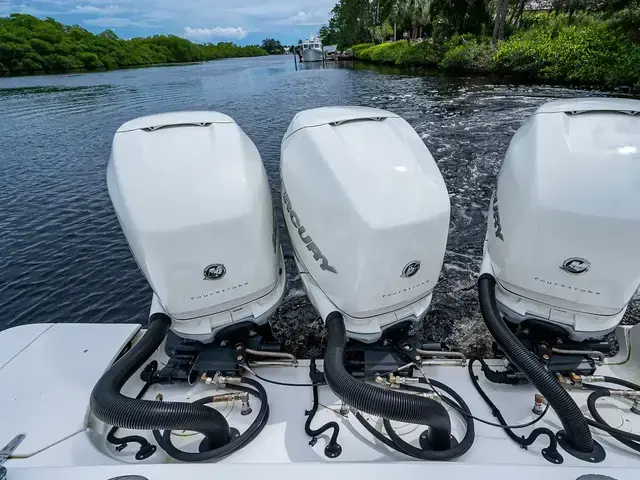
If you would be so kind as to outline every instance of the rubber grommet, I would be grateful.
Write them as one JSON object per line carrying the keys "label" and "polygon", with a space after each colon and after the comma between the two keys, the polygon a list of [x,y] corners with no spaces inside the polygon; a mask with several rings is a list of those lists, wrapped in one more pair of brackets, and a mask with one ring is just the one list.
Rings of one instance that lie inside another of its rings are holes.
{"label": "rubber grommet", "polygon": [[337,458],[342,452],[342,448],[338,443],[332,444],[331,443],[326,446],[324,451],[325,455],[329,458]]}
{"label": "rubber grommet", "polygon": [[150,457],[155,453],[157,449],[156,445],[150,444],[147,445],[142,447],[141,447],[139,451],[135,454],[135,459],[139,461],[145,460],[146,459]]}
{"label": "rubber grommet", "polygon": [[558,465],[563,463],[564,461],[563,457],[557,449],[543,448],[541,454],[546,460],[554,464]]}
{"label": "rubber grommet", "polygon": [[606,456],[606,452],[602,446],[597,441],[593,440],[594,447],[592,452],[582,452],[577,450],[570,445],[567,440],[566,433],[561,430],[556,435],[558,443],[566,452],[578,459],[591,463],[599,463],[605,460]]}
{"label": "rubber grommet", "polygon": [[[429,450],[427,451],[433,450],[429,444],[428,441],[428,430],[424,430],[426,431],[423,431],[419,438],[419,443],[422,450]],[[458,442],[456,438],[452,435],[451,434],[450,441],[450,447],[448,448],[452,448],[458,445]]]}

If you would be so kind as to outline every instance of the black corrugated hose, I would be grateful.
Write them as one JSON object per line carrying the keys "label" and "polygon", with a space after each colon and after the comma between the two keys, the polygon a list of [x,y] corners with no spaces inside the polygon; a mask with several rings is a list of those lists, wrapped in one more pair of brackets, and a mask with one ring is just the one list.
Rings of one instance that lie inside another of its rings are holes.
{"label": "black corrugated hose", "polygon": [[[473,444],[475,439],[475,430],[474,421],[469,408],[460,395],[450,387],[433,379],[429,379],[428,383],[430,387],[435,387],[447,393],[451,398],[439,393],[441,400],[457,409],[465,415],[466,431],[464,438],[458,444],[446,451],[438,451],[424,450],[417,448],[403,440],[394,430],[389,420],[384,419],[383,424],[391,440],[395,445],[397,450],[418,459],[435,461],[450,460],[457,458],[467,452]],[[404,385],[400,388],[416,392],[424,392],[425,389],[408,385]],[[427,383],[425,379],[420,378],[421,383]]]}
{"label": "black corrugated hose", "polygon": [[575,402],[557,380],[534,355],[521,343],[504,322],[497,307],[495,296],[495,279],[491,274],[485,273],[480,276],[478,283],[480,305],[486,326],[498,344],[512,363],[516,365],[547,400],[558,416],[564,428],[568,444],[577,451],[584,453],[590,453],[594,451],[594,442],[586,419]]}
{"label": "black corrugated hose", "polygon": [[[385,445],[399,452],[419,459],[436,461],[443,460],[450,460],[458,457],[467,452],[473,444],[475,439],[475,431],[474,422],[469,408],[461,397],[450,387],[433,379],[429,379],[430,384],[446,392],[451,398],[444,395],[440,395],[444,402],[465,413],[466,431],[465,435],[458,445],[447,451],[432,451],[419,449],[405,442],[397,435],[388,421],[383,421],[385,429],[391,438],[385,436],[377,430],[364,418],[360,412],[355,412],[355,418],[378,440]],[[406,385],[401,388],[413,391],[424,392],[424,389]]]}
{"label": "black corrugated hose", "polygon": [[[136,460],[143,460],[149,457],[155,453],[157,447],[151,444],[148,440],[143,437],[135,435],[131,435],[123,437],[117,437],[116,434],[120,427],[115,426],[107,433],[107,441],[112,444],[117,446],[115,451],[119,452],[125,449],[128,445],[128,443],[137,443],[140,445],[140,449],[135,455]],[[136,399],[141,399],[149,389],[152,384],[151,378],[156,371],[158,365],[157,361],[151,361],[145,368],[145,372],[149,372],[149,379],[144,385],[136,397]]]}
{"label": "black corrugated hose", "polygon": [[[162,435],[157,429],[153,433],[154,437],[158,443],[165,451],[168,455],[177,460],[185,462],[195,462],[219,459],[232,453],[242,448],[252,441],[262,431],[268,420],[269,416],[269,410],[267,394],[263,386],[258,382],[249,378],[242,378],[241,382],[254,388],[249,388],[242,385],[236,385],[226,384],[225,389],[235,390],[245,392],[259,399],[261,403],[259,412],[254,420],[247,430],[227,443],[216,448],[202,452],[196,453],[185,452],[175,447],[171,440],[171,431],[166,429]],[[211,396],[196,400],[194,403],[200,405],[204,405],[213,401]]]}
{"label": "black corrugated hose", "polygon": [[345,403],[358,410],[390,420],[425,425],[429,426],[427,437],[427,441],[431,449],[437,451],[443,451],[450,450],[451,442],[451,423],[447,410],[439,403],[431,399],[386,389],[372,385],[356,379],[344,369],[344,353],[347,340],[346,331],[342,315],[338,312],[331,312],[326,319],[326,326],[328,333],[328,341],[324,361],[324,372],[327,383],[334,393]]}
{"label": "black corrugated hose", "polygon": [[150,324],[144,336],[101,377],[92,391],[90,402],[91,411],[100,420],[109,425],[136,430],[188,430],[202,433],[213,443],[230,442],[231,434],[227,420],[216,410],[203,405],[181,402],[161,402],[135,399],[124,396],[119,392],[128,380],[156,350],[164,339],[171,324],[171,320],[166,314],[156,313],[150,317]]}

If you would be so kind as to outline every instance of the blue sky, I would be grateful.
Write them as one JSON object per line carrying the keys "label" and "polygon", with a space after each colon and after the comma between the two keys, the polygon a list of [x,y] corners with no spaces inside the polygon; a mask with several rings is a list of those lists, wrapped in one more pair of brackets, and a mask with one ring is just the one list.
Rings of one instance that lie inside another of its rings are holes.
{"label": "blue sky", "polygon": [[313,34],[326,22],[336,0],[0,0],[0,17],[14,12],[27,13],[40,17],[50,16],[65,24],[77,24],[95,33],[110,28],[123,38],[161,34],[176,34],[200,43],[205,42],[232,41],[239,44],[259,44],[265,38],[275,38],[286,44],[292,44]]}

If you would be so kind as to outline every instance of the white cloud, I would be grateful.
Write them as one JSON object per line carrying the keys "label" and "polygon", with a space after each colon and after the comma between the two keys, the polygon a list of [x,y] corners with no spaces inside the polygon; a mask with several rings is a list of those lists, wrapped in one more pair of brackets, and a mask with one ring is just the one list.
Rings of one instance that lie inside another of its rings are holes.
{"label": "white cloud", "polygon": [[89,19],[82,21],[86,24],[106,28],[136,27],[156,27],[158,26],[147,24],[149,23],[134,21],[128,18],[108,17],[98,17],[100,18]]}
{"label": "white cloud", "polygon": [[[145,0],[0,0],[0,12],[14,11],[31,13],[41,17],[51,16],[65,23],[82,23],[100,28],[120,28],[154,26],[167,33],[176,32],[182,33],[186,25],[190,26],[183,35],[207,41],[216,38],[241,39],[253,32],[261,32],[266,36],[277,38],[282,35],[291,36],[293,28],[301,28],[304,33],[311,29],[316,30],[319,25],[327,22],[331,9],[338,0]],[[222,26],[218,28],[195,28],[208,26]],[[235,26],[231,30],[227,26]]]}
{"label": "white cloud", "polygon": [[6,11],[7,14],[12,13],[17,13],[28,14],[42,17],[50,15],[56,12],[49,10],[41,9],[24,3],[16,4],[17,3],[8,2],[6,6],[0,5],[0,11]]}
{"label": "white cloud", "polygon": [[227,27],[203,28],[193,28],[189,26],[184,28],[183,38],[202,43],[211,41],[215,38],[231,38],[239,40],[245,37],[248,33],[241,27]]}
{"label": "white cloud", "polygon": [[308,25],[321,25],[327,21],[327,15],[323,13],[318,11],[308,12],[303,11],[299,11],[298,13],[286,19],[284,23],[303,26]]}
{"label": "white cloud", "polygon": [[73,13],[101,14],[104,15],[111,15],[115,13],[124,11],[120,6],[116,5],[108,5],[104,7],[100,7],[92,5],[80,5],[76,6]]}

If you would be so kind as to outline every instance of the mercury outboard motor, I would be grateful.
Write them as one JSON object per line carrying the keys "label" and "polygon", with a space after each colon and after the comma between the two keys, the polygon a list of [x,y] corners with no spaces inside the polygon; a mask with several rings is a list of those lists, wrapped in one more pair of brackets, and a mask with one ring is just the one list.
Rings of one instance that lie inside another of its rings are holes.
{"label": "mercury outboard motor", "polygon": [[[260,399],[260,408],[250,426],[241,434],[235,435],[224,416],[218,410],[206,406],[212,399],[206,397],[191,403],[140,399],[154,380],[155,367],[142,371],[147,383],[136,399],[123,395],[120,390],[165,341],[170,328],[180,337],[196,340],[215,349],[220,344],[210,343],[220,331],[265,323],[282,300],[285,284],[284,264],[276,230],[269,187],[261,158],[254,144],[230,117],[216,112],[185,112],[147,116],[126,123],[116,131],[107,173],[108,188],[116,214],[134,257],[154,292],[149,325],[144,336],[119,358],[95,384],[90,401],[92,415],[108,425],[135,430],[152,430],[156,442],[171,457],[184,462],[220,459],[244,447],[260,433],[268,421],[269,409],[266,390],[251,378],[225,377],[225,388],[241,391]],[[197,453],[182,451],[171,443],[174,430],[191,430],[205,435]],[[154,454],[156,447],[140,436],[115,438],[111,429],[109,442],[122,445],[129,441],[142,445],[135,459],[140,460]],[[187,381],[195,364],[191,362],[186,379],[178,375],[177,381]]]}
{"label": "mercury outboard motor", "polygon": [[528,321],[563,333],[572,340],[600,339],[618,326],[634,293],[640,284],[640,256],[636,253],[640,239],[640,148],[640,100],[598,98],[553,101],[540,107],[514,135],[499,175],[497,187],[491,202],[482,271],[496,277],[495,295],[499,311],[512,323]]}
{"label": "mercury outboard motor", "polygon": [[[467,452],[475,439],[473,420],[464,401],[457,396],[458,407],[468,415],[466,436],[458,443],[451,435],[451,420],[445,407],[433,399],[380,387],[354,377],[345,367],[345,352],[348,338],[371,344],[379,339],[385,329],[421,319],[427,311],[442,266],[448,231],[450,204],[446,187],[436,163],[421,139],[406,121],[392,113],[377,109],[357,107],[333,107],[304,111],[295,116],[282,143],[281,166],[283,207],[298,269],[308,296],[326,323],[327,346],[324,358],[324,378],[336,396],[353,409],[383,418],[391,439],[384,438],[387,445],[412,457],[427,460],[451,460]],[[419,448],[409,445],[394,433],[390,420],[428,426]],[[356,346],[365,350],[370,346],[360,343]],[[364,425],[369,425],[356,413]]]}
{"label": "mercury outboard motor", "polygon": [[210,343],[217,331],[234,323],[247,321],[262,325],[281,302],[285,287],[284,264],[274,222],[271,195],[263,164],[257,148],[231,117],[215,112],[204,111],[160,114],[137,119],[121,125],[115,136],[107,174],[108,188],[115,211],[134,257],[154,292],[152,313],[165,313],[172,318],[172,330],[181,337]]}
{"label": "mercury outboard motor", "polygon": [[[499,175],[497,187],[491,202],[484,255],[478,286],[481,310],[488,329],[513,366],[540,391],[560,418],[564,430],[557,433],[558,443],[569,453],[587,462],[599,462],[605,458],[605,451],[592,437],[588,421],[553,373],[561,373],[554,364],[554,343],[571,341],[580,359],[580,341],[602,338],[617,327],[640,281],[640,258],[636,253],[640,232],[640,190],[638,186],[640,178],[640,117],[640,101],[617,99],[577,99],[551,102],[540,107],[514,135]],[[529,328],[537,330],[536,338],[527,337]],[[504,319],[522,327],[518,329],[510,328]]]}
{"label": "mercury outboard motor", "polygon": [[286,224],[292,243],[296,261],[308,297],[324,320],[335,310],[343,316],[348,336],[366,343],[374,342],[380,338],[383,330],[404,320],[419,321],[427,311],[441,270],[447,239],[450,209],[449,197],[441,174],[433,158],[419,136],[407,122],[395,114],[378,109],[359,107],[330,107],[304,111],[294,117],[282,142],[281,161],[282,195]]}

